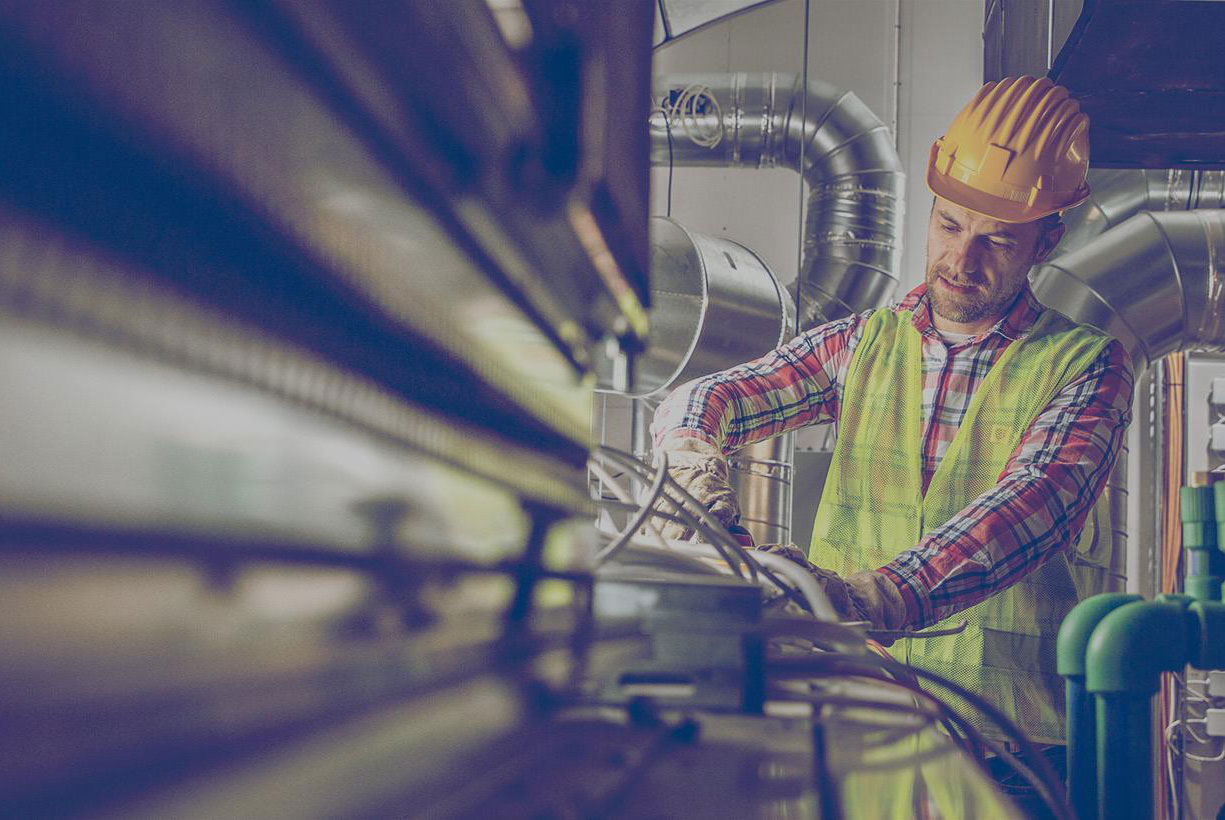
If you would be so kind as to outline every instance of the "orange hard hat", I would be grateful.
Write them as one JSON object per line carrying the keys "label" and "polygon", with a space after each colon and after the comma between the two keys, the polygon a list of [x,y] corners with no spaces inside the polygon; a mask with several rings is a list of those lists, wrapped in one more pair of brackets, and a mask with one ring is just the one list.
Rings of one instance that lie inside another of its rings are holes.
{"label": "orange hard hat", "polygon": [[944,136],[936,140],[930,151],[927,181],[930,190],[941,197],[984,216],[1010,223],[1030,222],[1080,204],[1090,195],[1086,179],[1089,158],[1088,119],[1066,89],[1045,78],[1022,76],[987,83],[953,121]]}

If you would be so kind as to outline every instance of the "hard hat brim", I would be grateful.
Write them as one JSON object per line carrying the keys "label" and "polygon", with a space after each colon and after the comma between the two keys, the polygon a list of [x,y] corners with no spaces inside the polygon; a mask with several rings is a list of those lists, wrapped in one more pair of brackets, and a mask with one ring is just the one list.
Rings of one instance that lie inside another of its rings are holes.
{"label": "hard hat brim", "polygon": [[927,184],[932,193],[982,216],[1008,223],[1019,224],[1036,221],[1044,217],[1079,205],[1090,195],[1087,185],[1065,202],[1041,204],[1030,204],[992,195],[938,173],[933,162],[929,162],[926,177]]}

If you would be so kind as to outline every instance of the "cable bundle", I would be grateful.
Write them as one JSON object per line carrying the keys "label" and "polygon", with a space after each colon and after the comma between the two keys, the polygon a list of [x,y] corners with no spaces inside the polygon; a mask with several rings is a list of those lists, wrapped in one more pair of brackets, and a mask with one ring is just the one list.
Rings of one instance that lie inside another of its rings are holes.
{"label": "cable bundle", "polygon": [[651,112],[652,116],[658,114],[663,116],[670,134],[673,128],[677,128],[695,145],[710,149],[719,145],[725,134],[721,108],[710,87],[700,84],[691,84],[654,107]]}

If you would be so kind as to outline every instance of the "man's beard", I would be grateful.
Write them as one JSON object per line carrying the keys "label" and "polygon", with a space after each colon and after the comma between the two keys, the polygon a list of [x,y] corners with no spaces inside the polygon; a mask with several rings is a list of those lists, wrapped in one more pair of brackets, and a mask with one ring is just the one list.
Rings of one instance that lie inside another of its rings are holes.
{"label": "man's beard", "polygon": [[969,323],[988,318],[998,320],[1015,300],[1025,281],[1023,277],[1017,287],[1007,292],[990,293],[975,281],[968,284],[976,288],[973,292],[965,294],[955,294],[946,289],[937,280],[942,277],[948,280],[955,281],[946,268],[937,268],[929,271],[926,278],[928,296],[934,312],[941,317],[957,323]]}

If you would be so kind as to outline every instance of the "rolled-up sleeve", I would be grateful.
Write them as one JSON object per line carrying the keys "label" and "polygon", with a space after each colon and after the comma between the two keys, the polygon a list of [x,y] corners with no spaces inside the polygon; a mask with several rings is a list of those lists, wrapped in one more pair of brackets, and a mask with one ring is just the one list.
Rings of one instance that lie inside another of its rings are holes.
{"label": "rolled-up sleeve", "polygon": [[866,314],[836,321],[807,332],[757,360],[689,382],[675,389],[657,408],[651,430],[655,447],[666,437],[694,437],[704,439],[728,453],[752,443],[807,425],[836,421],[840,386]]}

